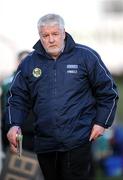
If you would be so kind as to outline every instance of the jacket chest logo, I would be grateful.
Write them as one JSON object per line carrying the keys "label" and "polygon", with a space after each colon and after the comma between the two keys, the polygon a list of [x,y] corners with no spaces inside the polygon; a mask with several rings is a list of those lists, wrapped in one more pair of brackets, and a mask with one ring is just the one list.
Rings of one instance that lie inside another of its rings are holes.
{"label": "jacket chest logo", "polygon": [[67,67],[67,73],[74,74],[78,73],[78,65],[74,64],[68,64]]}
{"label": "jacket chest logo", "polygon": [[42,74],[42,70],[40,68],[37,68],[33,69],[33,73],[32,71],[33,76],[37,78],[41,76]]}

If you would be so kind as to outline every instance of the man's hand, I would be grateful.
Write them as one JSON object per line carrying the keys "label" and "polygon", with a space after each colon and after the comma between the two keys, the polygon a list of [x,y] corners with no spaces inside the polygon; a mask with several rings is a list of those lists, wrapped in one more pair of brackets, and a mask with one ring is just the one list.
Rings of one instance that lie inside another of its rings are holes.
{"label": "man's hand", "polygon": [[95,124],[92,129],[89,141],[94,140],[103,135],[103,134],[105,130],[105,128],[99,125]]}
{"label": "man's hand", "polygon": [[10,150],[15,153],[17,153],[17,141],[16,136],[19,130],[19,127],[18,126],[15,126],[11,127],[7,134],[7,137],[9,141],[10,145]]}

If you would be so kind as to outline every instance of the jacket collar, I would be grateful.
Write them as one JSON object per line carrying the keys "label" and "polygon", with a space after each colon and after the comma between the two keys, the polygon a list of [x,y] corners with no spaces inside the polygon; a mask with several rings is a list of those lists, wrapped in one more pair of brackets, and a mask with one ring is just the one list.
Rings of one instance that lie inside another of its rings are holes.
{"label": "jacket collar", "polygon": [[[65,49],[64,47],[63,53],[67,53],[71,51],[75,46],[75,42],[72,37],[71,35],[66,32],[65,43]],[[34,48],[36,52],[44,56],[50,57],[46,52],[42,45],[40,40],[36,41],[38,42],[33,46],[33,50]]]}

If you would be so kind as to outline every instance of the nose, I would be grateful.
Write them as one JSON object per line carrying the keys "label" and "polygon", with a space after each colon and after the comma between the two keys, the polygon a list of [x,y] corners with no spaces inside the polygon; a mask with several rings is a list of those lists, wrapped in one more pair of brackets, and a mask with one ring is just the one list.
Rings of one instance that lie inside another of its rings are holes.
{"label": "nose", "polygon": [[50,43],[54,42],[54,38],[51,34],[49,37],[49,41]]}

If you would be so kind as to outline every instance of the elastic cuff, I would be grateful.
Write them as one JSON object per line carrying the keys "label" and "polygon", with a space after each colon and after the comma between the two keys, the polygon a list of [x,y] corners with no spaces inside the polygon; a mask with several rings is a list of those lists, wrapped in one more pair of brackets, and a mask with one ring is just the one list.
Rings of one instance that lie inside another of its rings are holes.
{"label": "elastic cuff", "polygon": [[100,122],[96,122],[94,123],[105,128],[106,129],[110,127],[109,125],[106,125]]}

